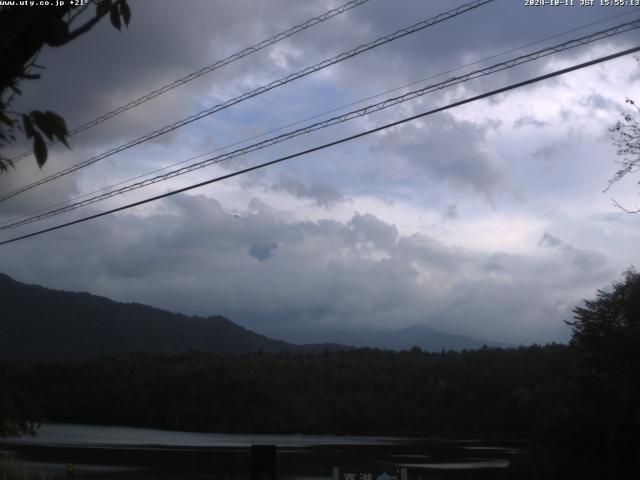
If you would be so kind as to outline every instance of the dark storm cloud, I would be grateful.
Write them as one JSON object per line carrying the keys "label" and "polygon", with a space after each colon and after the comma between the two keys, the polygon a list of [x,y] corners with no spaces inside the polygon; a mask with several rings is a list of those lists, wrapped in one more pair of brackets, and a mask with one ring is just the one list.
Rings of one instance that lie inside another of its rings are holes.
{"label": "dark storm cloud", "polygon": [[334,187],[324,182],[317,182],[307,183],[299,179],[292,176],[281,176],[271,187],[272,190],[285,192],[302,199],[310,199],[318,205],[324,207],[330,207],[335,205],[340,202],[345,200],[344,196]]}
{"label": "dark storm cloud", "polygon": [[446,219],[452,220],[457,218],[459,217],[459,213],[457,205],[453,204],[449,205],[443,213],[443,217]]}
{"label": "dark storm cloud", "polygon": [[606,255],[601,252],[585,249],[581,249],[565,242],[561,239],[548,232],[544,232],[538,243],[538,246],[554,249],[564,258],[566,264],[571,266],[577,272],[582,272],[586,275],[592,278],[597,278],[601,276],[603,272],[609,272],[608,259]]}
{"label": "dark storm cloud", "polygon": [[[76,179],[68,176],[55,181],[45,184],[35,189],[0,203],[0,221],[29,213],[67,200],[70,195],[75,195],[79,192]],[[29,158],[25,159],[13,169],[4,174],[0,174],[0,193],[10,192],[31,182],[35,178],[40,178],[46,173],[47,175],[52,173],[62,166],[66,167],[72,164],[67,157],[56,157],[56,164],[52,162],[39,169],[34,159]]]}
{"label": "dark storm cloud", "polygon": [[539,120],[529,115],[518,118],[514,123],[514,127],[517,128],[527,126],[544,127],[549,125],[549,122]]}
{"label": "dark storm cloud", "polygon": [[[54,110],[66,117],[69,126],[73,127],[227,56],[311,16],[324,12],[326,6],[319,2],[313,5],[300,2],[273,1],[268,3],[244,1],[230,2],[154,0],[135,2],[130,28],[120,33],[106,21],[100,23],[84,36],[59,49],[45,48],[38,62],[46,67],[41,81],[23,83],[24,93],[18,100],[18,108],[25,110],[34,108]],[[227,90],[225,97],[247,80],[244,72],[251,72],[271,80],[278,70],[270,56],[271,50],[266,50],[201,78],[153,100],[77,137],[75,144],[88,142],[104,144],[115,139],[131,138],[184,117],[193,110],[193,101],[212,89]]]}
{"label": "dark storm cloud", "polygon": [[547,247],[551,248],[560,246],[564,243],[562,240],[547,232],[544,233],[538,242],[538,246]]}
{"label": "dark storm cloud", "polygon": [[451,115],[445,113],[419,124],[410,124],[396,128],[380,139],[373,149],[376,155],[384,155],[403,160],[411,165],[410,171],[417,169],[436,179],[448,181],[455,186],[469,186],[482,194],[490,196],[503,186],[504,178],[503,166],[497,157],[486,147],[485,130],[469,122],[457,120]]}
{"label": "dark storm cloud", "polygon": [[379,219],[371,213],[365,214],[356,214],[348,223],[348,238],[352,244],[363,246],[370,245],[379,249],[388,250],[394,247],[398,239],[398,232],[395,226],[387,224]]}
{"label": "dark storm cloud", "polygon": [[[102,22],[84,37],[62,48],[44,50],[39,62],[47,67],[41,81],[24,83],[25,92],[20,101],[24,109],[45,107],[63,114],[71,126],[79,124],[175,79],[211,63],[335,5],[321,2],[290,2],[283,0],[268,2],[239,1],[229,2],[156,0],[136,2],[133,8],[133,19],[129,29],[120,34],[106,22]],[[393,31],[452,8],[452,2],[440,0],[431,2],[407,1],[401,3],[375,0],[267,50],[251,56],[150,102],[142,109],[137,109],[103,125],[99,132],[83,134],[76,142],[93,142],[145,133],[154,125],[159,126],[182,117],[192,109],[191,101],[213,89],[225,98]],[[524,8],[520,2],[498,1],[366,54],[330,70],[343,85],[351,88],[395,86],[476,58],[503,50],[504,46],[539,38],[565,30],[569,27],[603,18],[608,11],[596,8]]]}
{"label": "dark storm cloud", "polygon": [[[401,40],[357,61],[360,66],[359,72],[350,72],[340,78],[355,85],[378,85],[382,88],[415,80],[438,73],[565,32],[574,28],[601,20],[613,15],[622,13],[622,9],[615,12],[605,8],[529,8],[519,1],[500,0]],[[375,32],[385,32],[417,22],[451,9],[461,3],[444,0],[425,2],[414,0],[401,3],[405,8],[398,8],[397,2],[374,2],[366,7],[353,12],[354,24],[358,24],[358,31]],[[468,67],[475,69],[574,38],[630,20],[630,15],[548,40],[539,44],[489,60],[485,64]],[[547,60],[519,67],[517,72],[508,71],[476,83],[475,89],[484,90],[517,77],[532,76],[543,69]],[[633,40],[628,36],[611,40],[610,44],[627,44]],[[579,48],[564,54],[567,59],[585,52]],[[460,73],[447,73],[447,77]],[[339,37],[331,40],[338,41]]]}
{"label": "dark storm cloud", "polygon": [[[294,221],[258,202],[240,215],[227,214],[219,202],[203,197],[179,196],[166,201],[161,209],[143,216],[120,215],[43,238],[8,246],[2,253],[5,272],[21,280],[77,290],[88,290],[123,300],[138,301],[191,314],[230,314],[234,320],[271,318],[272,324],[251,324],[260,331],[277,331],[290,321],[300,328],[328,328],[369,325],[399,327],[422,322],[461,333],[490,335],[503,340],[526,341],[515,326],[525,325],[530,338],[547,338],[548,331],[564,318],[565,310],[549,315],[560,298],[575,298],[574,288],[601,286],[604,275],[611,273],[603,255],[568,247],[541,259],[499,253],[489,255],[446,245],[424,234],[401,235],[395,227],[371,214],[355,215],[345,222],[326,220],[316,222]],[[43,251],[55,251],[55,255],[42,255]]]}
{"label": "dark storm cloud", "polygon": [[250,245],[248,253],[255,258],[260,261],[265,261],[273,257],[276,249],[278,248],[278,243],[259,243]]}
{"label": "dark storm cloud", "polygon": [[[94,117],[308,18],[335,6],[336,2],[242,1],[230,2],[156,0],[135,2],[131,27],[120,34],[105,21],[76,41],[59,49],[45,48],[39,60],[46,67],[42,80],[24,83],[24,93],[16,106],[17,110],[51,109],[65,116],[71,127]],[[335,88],[344,102],[454,67],[518,44],[559,32],[576,25],[603,18],[610,11],[597,8],[524,8],[521,2],[499,1],[367,53],[295,83],[306,87],[287,88],[287,95],[272,92],[246,104],[252,107],[242,115],[217,115],[152,141],[160,143],[164,149],[226,143],[229,131],[236,135],[254,121],[252,133],[317,112],[316,102],[309,97],[325,83]],[[80,135],[72,141],[71,161],[78,162],[113,145],[135,138],[201,109],[388,33],[453,8],[452,2],[440,0],[431,2],[410,0],[400,3],[373,0],[363,6],[175,90]],[[144,147],[133,147],[132,155],[119,154],[112,157],[121,179],[135,165]],[[486,190],[493,174],[481,169],[477,187]],[[219,117],[223,134],[212,135],[208,127]],[[334,107],[340,101],[327,98],[322,100]],[[491,79],[487,85],[492,87],[501,80]],[[197,128],[205,129],[206,134],[194,133]],[[317,198],[323,192],[309,192]]]}

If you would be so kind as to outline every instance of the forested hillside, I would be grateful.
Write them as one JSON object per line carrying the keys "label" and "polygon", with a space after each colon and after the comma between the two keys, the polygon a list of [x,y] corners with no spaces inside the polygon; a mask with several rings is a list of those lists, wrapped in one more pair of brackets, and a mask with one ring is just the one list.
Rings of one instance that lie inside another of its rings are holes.
{"label": "forested hillside", "polygon": [[0,366],[0,377],[21,390],[42,406],[45,415],[50,421],[126,425],[197,431],[287,433],[397,434],[410,435],[487,434],[529,436],[565,394],[574,362],[572,352],[565,345],[513,349],[485,349],[461,352],[429,353],[416,349],[400,352],[365,349],[320,354],[232,355],[197,353],[175,356],[139,354],[123,358],[101,359],[76,363],[5,364]]}
{"label": "forested hillside", "polygon": [[53,290],[33,285],[25,285],[0,273],[0,294],[2,309],[2,320],[0,324],[0,359],[66,359],[125,354],[142,351],[149,352],[175,353],[196,350],[228,353],[293,351],[298,348],[294,345],[271,339],[248,330],[221,316],[201,317],[191,317],[139,304],[115,302],[106,298],[89,294]]}
{"label": "forested hillside", "polygon": [[56,290],[18,282],[0,273],[0,301],[3,310],[0,325],[0,360],[67,359],[80,359],[93,357],[123,355],[141,352],[164,353],[184,353],[192,351],[204,351],[220,353],[275,353],[280,352],[303,353],[355,346],[375,347],[398,350],[416,345],[430,351],[471,349],[484,346],[508,346],[484,340],[443,333],[423,325],[397,330],[352,330],[340,332],[314,331],[304,341],[286,342],[263,336],[243,327],[222,316],[192,317],[136,303],[122,303],[91,294]]}

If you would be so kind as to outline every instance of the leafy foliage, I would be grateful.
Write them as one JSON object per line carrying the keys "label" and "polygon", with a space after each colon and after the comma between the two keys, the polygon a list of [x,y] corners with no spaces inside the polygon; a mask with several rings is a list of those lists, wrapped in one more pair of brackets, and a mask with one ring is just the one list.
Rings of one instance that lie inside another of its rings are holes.
{"label": "leafy foliage", "polygon": [[[69,148],[66,138],[68,134],[66,123],[63,118],[51,111],[42,112],[38,111],[32,111],[31,114],[22,114],[25,135],[29,138],[34,138],[34,153],[38,164],[41,168],[46,161],[48,152],[46,144],[41,133],[44,133],[51,142],[56,138]],[[39,130],[38,132],[35,127]]]}
{"label": "leafy foliage", "polygon": [[[54,8],[46,7],[38,7],[26,8],[20,5],[0,7],[0,55],[3,67],[0,71],[0,152],[16,141],[16,132],[22,130],[28,139],[33,139],[33,149],[38,164],[41,168],[48,159],[48,146],[42,134],[52,143],[57,140],[69,147],[67,140],[68,132],[64,119],[54,112],[36,110],[29,113],[13,112],[10,107],[16,95],[21,95],[20,81],[40,79],[40,74],[34,73],[34,69],[42,69],[34,62],[43,46],[58,47],[66,44],[87,32],[105,16],[109,14],[112,25],[121,31],[121,18],[128,28],[131,17],[131,11],[126,0],[91,0],[82,7],[73,8],[72,1]],[[74,22],[91,4],[95,4],[95,14],[76,27]],[[7,171],[12,161],[0,153],[0,172]]]}
{"label": "leafy foliage", "polygon": [[39,409],[34,402],[21,392],[9,386],[4,386],[0,385],[0,437],[20,435],[34,435],[42,417]]}
{"label": "leafy foliage", "polygon": [[[2,65],[0,69],[0,173],[6,172],[13,162],[2,153],[6,148],[15,142],[17,132],[22,130],[28,139],[33,139],[33,151],[38,164],[41,168],[48,159],[48,148],[44,136],[51,142],[58,140],[68,147],[68,131],[64,119],[54,112],[34,110],[28,114],[9,110],[16,96],[22,93],[19,87],[20,81],[40,79],[40,74],[34,73],[34,69],[43,68],[34,62],[43,46],[57,47],[64,45],[90,30],[105,15],[110,12],[112,24],[121,17],[128,27],[132,14],[126,0],[90,0],[82,7],[74,8],[71,1],[53,8],[49,6],[26,7],[22,5],[0,6],[0,57]],[[0,436],[32,433],[38,417],[34,404],[25,396],[10,386],[0,386]],[[96,14],[75,28],[74,21],[92,4],[96,5]]]}
{"label": "leafy foliage", "polygon": [[614,284],[611,292],[599,291],[595,300],[586,301],[585,306],[574,309],[575,321],[571,323],[573,330],[572,346],[576,349],[579,361],[578,380],[583,403],[583,421],[595,433],[598,441],[582,447],[588,452],[590,446],[591,462],[603,467],[609,472],[618,472],[618,478],[636,478],[640,471],[640,274],[633,269],[626,272],[622,281]]}
{"label": "leafy foliage", "polygon": [[630,269],[620,282],[614,284],[611,292],[598,291],[596,299],[585,301],[584,305],[574,310],[574,321],[569,323],[573,330],[571,348],[575,353],[577,369],[568,387],[570,402],[559,406],[552,422],[540,431],[538,447],[531,452],[531,458],[520,467],[516,466],[513,479],[592,479],[614,478],[618,480],[635,479],[640,476],[640,274]]}
{"label": "leafy foliage", "polygon": [[[640,108],[633,99],[627,98],[626,103],[631,106],[631,111],[623,112],[622,115],[623,119],[617,122],[610,130],[613,134],[613,141],[617,149],[618,162],[621,166],[610,180],[605,191],[609,190],[614,184],[630,174],[637,172],[640,168],[640,122],[636,116],[640,112]],[[614,205],[629,213],[640,213],[640,208],[633,210],[629,210],[614,200]],[[640,63],[640,57],[635,57],[636,61]]]}
{"label": "leafy foliage", "polygon": [[[640,122],[630,111],[623,114],[623,120],[617,122],[615,126],[611,128],[611,132],[614,133],[614,142],[617,148],[617,154],[621,159],[617,162],[622,166],[609,181],[609,187],[614,183],[622,179],[627,175],[636,171],[640,168]],[[626,103],[631,105],[636,114],[640,112],[640,109],[632,99],[626,99]]]}
{"label": "leafy foliage", "polygon": [[573,330],[572,345],[579,351],[583,368],[583,376],[596,375],[603,378],[617,377],[626,378],[637,374],[640,379],[640,364],[640,291],[640,274],[633,269],[624,274],[623,281],[615,283],[611,292],[598,291],[596,300],[585,300],[585,307],[578,307],[574,310],[575,321],[569,323]]}
{"label": "leafy foliage", "polygon": [[0,460],[0,479],[5,480],[50,480],[51,476],[46,474],[43,472],[32,468],[26,469],[21,466],[15,460]]}

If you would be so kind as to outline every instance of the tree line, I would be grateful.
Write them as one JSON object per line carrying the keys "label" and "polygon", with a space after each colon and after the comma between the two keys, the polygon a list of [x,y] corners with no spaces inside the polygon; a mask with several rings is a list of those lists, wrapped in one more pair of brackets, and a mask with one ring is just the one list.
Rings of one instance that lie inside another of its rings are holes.
{"label": "tree line", "polygon": [[49,421],[123,425],[197,431],[249,433],[312,433],[438,436],[518,436],[533,439],[532,448],[510,464],[508,479],[636,479],[640,473],[640,274],[630,269],[610,291],[598,291],[595,298],[574,309],[571,344],[427,353],[416,347],[400,352],[373,349],[327,350],[321,353],[229,354],[194,352],[176,355],[143,353],[80,361],[38,362],[7,362],[0,364],[0,378],[12,385],[12,395],[0,395],[0,433],[29,430],[33,416],[24,410],[26,398],[42,409],[42,416]]}
{"label": "tree line", "polygon": [[472,351],[432,353],[415,348],[400,352],[366,349],[325,352],[321,354],[240,354],[236,355],[195,352],[181,355],[135,354],[120,358],[103,358],[78,362],[36,363],[7,363],[0,365],[0,376],[42,407],[44,417],[50,421],[139,426],[196,431],[259,433],[306,433],[432,435],[478,434],[530,436],[551,407],[563,396],[575,364],[573,352],[563,344],[511,349],[486,348]]}

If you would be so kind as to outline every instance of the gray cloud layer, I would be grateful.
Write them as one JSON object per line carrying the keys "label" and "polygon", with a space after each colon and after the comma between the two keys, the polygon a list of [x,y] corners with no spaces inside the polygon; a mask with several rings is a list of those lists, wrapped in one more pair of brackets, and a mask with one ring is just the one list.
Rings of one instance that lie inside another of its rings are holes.
{"label": "gray cloud layer", "polygon": [[[510,341],[541,341],[563,337],[561,320],[569,318],[571,306],[585,290],[606,282],[613,274],[604,255],[573,247],[546,233],[539,244],[548,251],[539,258],[500,253],[486,254],[444,244],[425,234],[401,235],[395,227],[370,214],[355,215],[347,221],[292,222],[257,200],[242,215],[227,214],[218,201],[202,197],[179,196],[165,202],[162,209],[141,219],[133,215],[120,215],[91,225],[12,246],[4,250],[3,269],[20,279],[38,278],[59,288],[86,289],[123,300],[144,302],[175,310],[201,314],[226,313],[236,320],[253,319],[252,327],[265,332],[281,332],[291,328],[399,327],[423,323],[446,330]],[[269,325],[255,321],[262,316],[270,319]],[[39,250],[56,254],[28,255]]]}
{"label": "gray cloud layer", "polygon": [[[567,110],[561,124],[550,118],[553,105],[533,111],[548,98],[532,89],[530,111],[509,119],[490,115],[494,106],[509,107],[503,96],[482,107],[472,120],[453,112],[397,128],[344,149],[323,152],[320,160],[257,176],[227,187],[219,201],[204,197],[179,196],[152,207],[79,226],[0,249],[0,271],[49,287],[82,290],[196,314],[227,314],[265,332],[284,332],[289,324],[311,329],[349,325],[400,326],[423,323],[449,331],[514,342],[566,339],[564,324],[576,302],[613,280],[624,257],[610,233],[604,234],[576,186],[590,180],[598,191],[591,131],[564,138],[562,127],[616,108],[609,95],[592,92]],[[499,0],[489,6],[416,34],[266,95],[104,162],[100,167],[54,183],[0,206],[2,215],[24,213],[75,194],[137,174],[337,106],[622,12],[604,8],[525,8],[520,1]],[[27,83],[16,109],[50,109],[64,115],[71,127],[334,6],[339,2],[157,0],[134,2],[131,29],[120,34],[105,22],[69,47],[44,50],[39,62],[47,67],[41,81]],[[226,99],[375,38],[452,8],[462,2],[409,0],[401,2],[374,0],[362,7],[192,83],[73,139],[71,153],[56,147],[42,173],[33,161],[0,179],[0,191],[8,190]],[[300,149],[447,102],[449,98],[434,94],[418,102],[291,144]],[[548,60],[446,92],[451,97],[485,90],[548,68]],[[514,204],[495,200],[512,190],[517,180],[531,188],[520,197],[533,199],[515,221],[494,221],[493,214],[514,211]],[[522,217],[531,223],[544,219],[524,248],[508,250],[501,241],[512,234],[519,239]],[[548,220],[570,197],[587,205],[567,215],[584,223]],[[610,229],[623,232],[621,244],[634,245],[638,226],[616,223]],[[413,209],[394,218],[385,209],[396,201]],[[459,237],[438,235],[449,226],[462,229]],[[586,32],[581,31],[546,42],[550,45]],[[585,50],[574,50],[561,58],[568,59],[584,54]],[[557,167],[554,177],[535,168]],[[407,232],[405,215],[417,217]],[[605,44],[624,45],[629,36]],[[270,151],[251,160],[276,157]],[[544,199],[544,213],[532,205]],[[276,153],[292,153],[288,144]],[[497,245],[488,247],[486,238],[494,238]],[[592,238],[597,247],[582,244]],[[447,225],[431,224],[434,217]]]}

